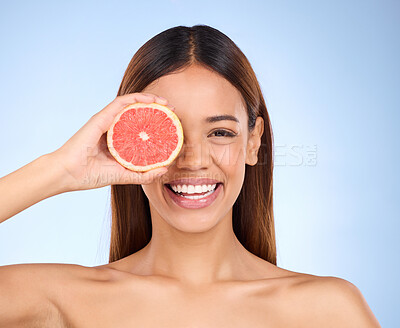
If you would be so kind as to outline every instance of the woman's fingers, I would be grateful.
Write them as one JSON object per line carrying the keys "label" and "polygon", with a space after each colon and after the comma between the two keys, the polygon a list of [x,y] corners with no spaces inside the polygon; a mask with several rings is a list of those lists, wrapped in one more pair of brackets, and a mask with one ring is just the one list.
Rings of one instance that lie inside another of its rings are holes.
{"label": "woman's fingers", "polygon": [[91,117],[92,121],[94,120],[99,128],[100,128],[102,133],[105,133],[109,129],[113,122],[116,116],[127,106],[131,104],[139,102],[148,103],[157,103],[168,107],[168,108],[172,110],[176,109],[172,106],[168,106],[168,100],[162,97],[155,95],[147,93],[132,93],[116,97],[111,103],[110,103],[104,108],[96,114]]}
{"label": "woman's fingers", "polygon": [[[78,184],[78,188],[83,188],[82,185],[88,189],[100,187],[109,184],[144,184],[150,183],[157,177],[157,173],[167,172],[166,167],[154,169],[146,172],[136,172],[126,169],[113,158],[108,149],[106,133],[114,121],[115,117],[127,106],[134,103],[141,102],[146,104],[155,103],[166,106],[170,108],[167,100],[152,94],[142,93],[134,93],[117,97],[109,104],[96,114],[56,152],[63,160],[61,161],[69,174],[73,178],[71,184]],[[81,181],[85,182],[80,184]]]}

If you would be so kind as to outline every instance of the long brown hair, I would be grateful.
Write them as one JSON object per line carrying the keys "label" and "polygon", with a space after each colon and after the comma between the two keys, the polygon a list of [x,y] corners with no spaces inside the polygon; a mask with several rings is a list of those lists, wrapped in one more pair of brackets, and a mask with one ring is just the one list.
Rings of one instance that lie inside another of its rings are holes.
{"label": "long brown hair", "polygon": [[[273,207],[273,138],[271,124],[262,92],[254,72],[247,58],[233,41],[219,30],[206,25],[196,25],[191,27],[179,26],[168,29],[158,34],[145,43],[134,55],[125,72],[118,92],[118,96],[130,93],[140,92],[151,83],[162,76],[185,68],[195,63],[217,72],[239,90],[245,102],[248,116],[248,128],[250,132],[254,127],[257,116],[264,118],[264,132],[261,138],[261,145],[258,155],[258,162],[255,166],[246,165],[244,182],[240,193],[233,207],[233,227],[236,237],[248,251],[269,262],[276,265],[276,246]],[[111,194],[112,222],[111,229],[111,240],[109,262],[113,262],[138,251],[148,244],[152,235],[152,227],[149,202],[140,185],[111,185]]]}

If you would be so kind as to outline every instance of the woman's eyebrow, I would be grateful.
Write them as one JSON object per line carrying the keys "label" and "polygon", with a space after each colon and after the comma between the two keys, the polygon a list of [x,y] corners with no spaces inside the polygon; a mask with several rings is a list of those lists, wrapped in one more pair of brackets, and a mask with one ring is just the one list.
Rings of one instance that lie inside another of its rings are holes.
{"label": "woman's eyebrow", "polygon": [[235,116],[231,115],[226,114],[222,115],[217,115],[208,117],[204,120],[208,123],[212,123],[224,120],[229,120],[234,121],[238,123],[240,123],[238,119]]}

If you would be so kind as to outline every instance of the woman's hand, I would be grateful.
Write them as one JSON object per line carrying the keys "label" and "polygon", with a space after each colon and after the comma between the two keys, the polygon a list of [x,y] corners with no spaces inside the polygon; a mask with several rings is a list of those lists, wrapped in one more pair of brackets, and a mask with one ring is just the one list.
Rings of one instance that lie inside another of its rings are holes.
{"label": "woman's hand", "polygon": [[[49,154],[60,165],[64,168],[68,183],[68,191],[92,189],[114,184],[147,184],[152,182],[157,177],[168,171],[166,167],[154,169],[146,172],[135,172],[127,169],[117,162],[108,150],[106,137],[106,133],[113,123],[114,119],[121,110],[128,105],[136,102],[151,103],[155,102],[167,106],[168,101],[165,99],[149,93],[133,93],[117,97],[103,109],[90,118],[88,122],[80,129],[60,148]],[[168,106],[172,110],[175,108]]]}

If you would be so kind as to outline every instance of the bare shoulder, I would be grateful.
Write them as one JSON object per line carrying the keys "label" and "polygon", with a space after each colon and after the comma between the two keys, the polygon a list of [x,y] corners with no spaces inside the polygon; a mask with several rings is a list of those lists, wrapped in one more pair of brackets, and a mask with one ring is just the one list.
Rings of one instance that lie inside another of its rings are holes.
{"label": "bare shoulder", "polygon": [[59,305],[64,295],[81,281],[85,279],[94,279],[101,276],[101,270],[94,270],[90,268],[77,265],[63,264],[19,264],[15,265],[8,265],[0,267],[0,326],[7,325],[24,324],[31,327],[39,326],[42,327],[64,327],[62,313]]}
{"label": "bare shoulder", "polygon": [[53,284],[61,284],[86,279],[100,279],[110,275],[106,269],[95,267],[87,267],[75,264],[41,263],[33,263],[31,264],[24,264],[8,265],[0,267],[0,280],[6,279],[12,282],[17,282],[26,286],[40,286],[45,289],[48,286],[52,287]]}
{"label": "bare shoulder", "polygon": [[373,328],[380,327],[378,322],[359,289],[353,283],[341,278],[330,276],[319,276],[294,272],[286,270],[289,273],[283,283],[284,287],[283,290],[286,308],[289,308],[293,321],[297,321],[297,326],[300,318],[302,324],[306,327],[369,327]]}

